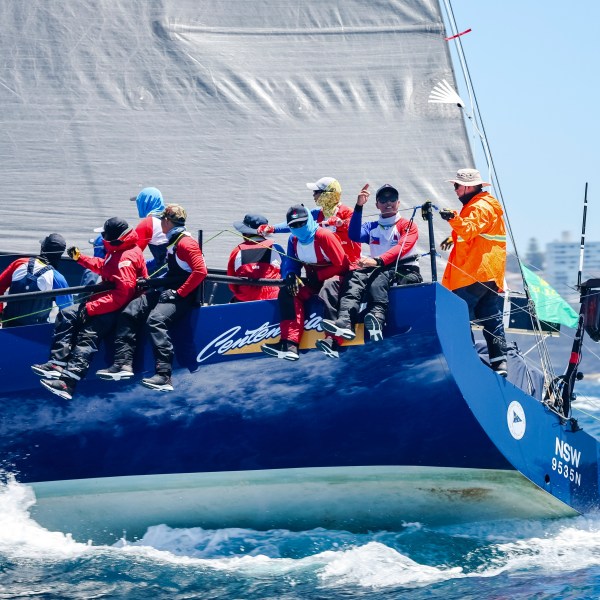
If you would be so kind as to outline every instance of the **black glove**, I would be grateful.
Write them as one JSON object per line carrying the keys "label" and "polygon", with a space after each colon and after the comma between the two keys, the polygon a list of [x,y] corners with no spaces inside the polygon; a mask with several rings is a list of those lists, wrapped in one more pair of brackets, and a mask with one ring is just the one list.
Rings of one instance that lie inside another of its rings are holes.
{"label": "black glove", "polygon": [[147,278],[139,277],[141,278],[137,278],[136,283],[137,290],[141,291],[145,291],[149,289],[150,287],[149,283]]}
{"label": "black glove", "polygon": [[176,290],[168,289],[170,290],[165,290],[160,294],[159,299],[159,303],[169,303],[176,302],[180,297]]}
{"label": "black glove", "polygon": [[288,273],[285,279],[285,287],[289,294],[294,297],[298,295],[299,291],[300,283],[301,283],[299,279],[295,273]]}
{"label": "black glove", "polygon": [[309,286],[310,287],[318,290],[321,286],[321,282],[318,277],[317,272],[312,270],[308,270],[310,271],[307,271],[307,275],[306,279]]}
{"label": "black glove", "polygon": [[440,209],[439,213],[441,218],[444,220],[448,221],[456,217],[456,211],[450,209],[444,208],[445,209]]}
{"label": "black glove", "polygon": [[67,255],[73,260],[77,261],[81,254],[80,250],[77,246],[72,246],[67,249]]}
{"label": "black glove", "polygon": [[454,243],[452,237],[453,236],[448,236],[447,238],[440,243],[440,248],[445,251],[450,250],[452,247]]}
{"label": "black glove", "polygon": [[90,316],[88,312],[87,313],[86,305],[85,303],[81,303],[78,310],[77,317],[78,321],[81,326],[84,326],[89,320]]}

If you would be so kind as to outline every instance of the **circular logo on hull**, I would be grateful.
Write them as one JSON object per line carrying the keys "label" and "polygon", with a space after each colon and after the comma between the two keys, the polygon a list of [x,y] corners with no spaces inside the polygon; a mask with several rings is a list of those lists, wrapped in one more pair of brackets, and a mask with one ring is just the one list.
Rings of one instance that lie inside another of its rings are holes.
{"label": "circular logo on hull", "polygon": [[526,428],[526,418],[522,405],[517,401],[512,401],[507,410],[507,422],[509,430],[514,439],[520,440],[524,436]]}

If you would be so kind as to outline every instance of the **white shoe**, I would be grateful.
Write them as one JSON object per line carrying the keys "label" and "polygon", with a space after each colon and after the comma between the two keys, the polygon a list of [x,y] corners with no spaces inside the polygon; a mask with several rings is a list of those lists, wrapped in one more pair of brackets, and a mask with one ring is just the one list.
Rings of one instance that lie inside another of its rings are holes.
{"label": "white shoe", "polygon": [[378,319],[372,314],[368,313],[364,319],[364,323],[365,327],[369,333],[370,339],[375,342],[383,340],[382,325]]}

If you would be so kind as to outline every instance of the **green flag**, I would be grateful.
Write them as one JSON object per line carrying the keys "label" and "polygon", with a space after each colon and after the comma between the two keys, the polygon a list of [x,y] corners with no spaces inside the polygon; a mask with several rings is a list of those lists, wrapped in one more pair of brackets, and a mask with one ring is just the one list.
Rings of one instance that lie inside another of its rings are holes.
{"label": "green flag", "polygon": [[521,264],[522,270],[529,289],[531,298],[535,306],[538,318],[543,321],[558,323],[572,328],[576,328],[578,323],[578,315],[570,305],[544,280]]}

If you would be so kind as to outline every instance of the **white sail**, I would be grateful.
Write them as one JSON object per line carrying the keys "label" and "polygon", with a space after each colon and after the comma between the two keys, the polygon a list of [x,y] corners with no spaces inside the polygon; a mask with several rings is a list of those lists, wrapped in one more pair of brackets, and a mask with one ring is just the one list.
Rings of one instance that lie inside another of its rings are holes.
{"label": "white sail", "polygon": [[[332,175],[342,183],[342,201],[352,207],[362,185],[392,183],[399,188],[403,210],[428,201],[456,207],[457,201],[446,179],[459,168],[473,166],[460,107],[428,100],[438,81],[456,89],[438,0],[399,0],[375,3],[368,0],[260,0],[165,0],[159,3],[143,0],[58,3],[41,0],[2,3],[3,34],[0,39],[3,67],[0,87],[3,128],[0,144],[3,166],[3,200],[0,204],[0,251],[35,251],[42,235],[54,230],[64,234],[69,243],[85,244],[92,229],[114,214],[136,223],[138,217],[130,197],[149,184],[160,188],[166,200],[179,202],[187,208],[190,228],[204,230],[205,248],[210,267],[224,266],[230,250],[238,241],[230,224],[248,212],[263,212],[273,224],[283,220],[287,207],[296,202],[314,205],[304,183]],[[422,253],[428,250],[427,229],[417,213]],[[448,225],[436,218],[438,241],[448,234]],[[375,214],[374,197],[364,213]]]}

